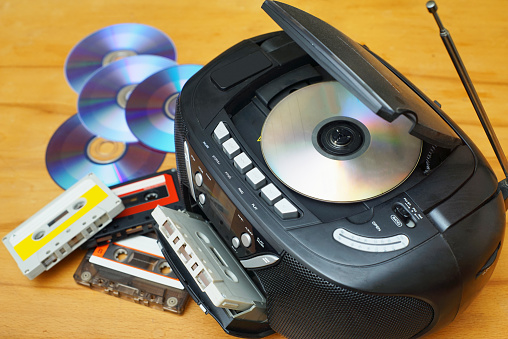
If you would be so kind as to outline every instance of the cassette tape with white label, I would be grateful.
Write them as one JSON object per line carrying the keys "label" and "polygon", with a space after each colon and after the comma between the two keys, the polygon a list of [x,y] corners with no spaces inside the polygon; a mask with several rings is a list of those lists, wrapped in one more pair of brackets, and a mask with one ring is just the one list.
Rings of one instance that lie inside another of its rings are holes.
{"label": "cassette tape with white label", "polygon": [[[176,272],[183,277],[186,284],[196,284],[202,292],[201,296],[194,295],[196,302],[208,312],[217,317],[225,316],[245,320],[249,322],[261,322],[266,321],[266,299],[256,286],[235,257],[229,251],[207,222],[195,215],[159,206],[151,213],[159,225],[156,229],[159,243],[166,257],[171,263]],[[203,304],[200,299],[207,298],[216,309],[210,309],[210,303]],[[175,254],[171,259],[170,252]]]}
{"label": "cassette tape with white label", "polygon": [[125,209],[117,216],[112,221],[109,225],[100,231],[83,244],[83,248],[87,249],[123,239],[133,235],[141,235],[153,231],[153,227],[156,223],[151,215],[152,210],[159,205],[177,210],[185,208],[176,186],[178,182],[177,174],[175,168],[162,172],[149,175],[116,185],[112,186],[111,189],[123,202]]}
{"label": "cassette tape with white label", "polygon": [[44,271],[48,270],[104,227],[125,208],[122,201],[92,173],[91,173],[80,180],[51,202],[4,237],[3,242],[25,276],[31,280]]}
{"label": "cassette tape with white label", "polygon": [[89,250],[75,273],[74,278],[77,283],[87,286],[93,289],[157,309],[182,313],[189,295],[175,275],[160,251],[156,239],[144,236],[135,236],[116,242],[112,242],[94,249]]}

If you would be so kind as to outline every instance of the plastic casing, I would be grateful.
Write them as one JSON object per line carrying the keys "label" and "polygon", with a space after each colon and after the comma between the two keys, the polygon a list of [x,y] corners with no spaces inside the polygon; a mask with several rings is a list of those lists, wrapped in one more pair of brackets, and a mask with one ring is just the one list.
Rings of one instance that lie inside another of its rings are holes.
{"label": "plastic casing", "polygon": [[[380,72],[397,79],[397,86],[405,89],[399,93],[411,93],[410,98],[404,98],[405,109],[395,113],[418,119],[419,107],[425,102],[425,126],[438,126],[440,133],[433,133],[431,128],[416,128],[427,146],[420,164],[403,184],[380,197],[359,203],[335,204],[320,202],[302,196],[285,187],[270,171],[264,162],[256,142],[263,120],[275,103],[293,91],[312,83],[337,79],[283,32],[276,32],[243,41],[220,55],[189,80],[181,93],[176,121],[178,171],[188,209],[201,210],[228,245],[234,233],[209,204],[197,204],[190,196],[211,193],[212,187],[196,187],[184,159],[183,141],[189,146],[193,157],[252,226],[255,236],[265,245],[248,251],[229,248],[241,261],[261,253],[288,254],[317,276],[337,286],[374,295],[409,296],[422,300],[431,305],[434,313],[431,323],[416,336],[430,333],[450,323],[460,311],[465,309],[490,278],[500,252],[505,228],[505,207],[493,171],[471,140],[436,104],[388,64],[364,47],[349,41],[356,48],[371,56]],[[250,189],[212,138],[213,131],[220,121],[225,123],[231,134],[258,167],[299,210],[299,218],[283,221],[274,215],[273,209],[262,204],[258,192]],[[402,250],[384,253],[367,253],[342,246],[333,239],[332,232],[341,226],[370,237],[403,233],[409,237],[410,245]],[[423,217],[414,228],[394,228],[386,219],[393,211],[393,206],[405,199],[410,201],[416,212]],[[268,332],[239,330],[232,334],[246,336],[260,336]],[[390,91],[379,87],[379,97],[390,98]],[[251,276],[263,288],[255,269],[251,269]],[[356,59],[342,60],[354,70]],[[308,173],[306,180],[314,180],[320,173]],[[381,226],[381,232],[371,226],[373,219]],[[433,150],[439,149],[442,154],[439,158]],[[429,167],[429,159],[438,163]],[[302,312],[307,306],[302,302]],[[334,34],[344,35],[333,29]]]}

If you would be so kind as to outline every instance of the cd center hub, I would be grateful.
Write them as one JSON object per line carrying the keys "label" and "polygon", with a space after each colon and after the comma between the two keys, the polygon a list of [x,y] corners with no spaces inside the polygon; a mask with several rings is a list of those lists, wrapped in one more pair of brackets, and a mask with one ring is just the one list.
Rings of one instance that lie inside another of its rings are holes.
{"label": "cd center hub", "polygon": [[89,143],[87,147],[86,152],[89,158],[93,161],[99,164],[106,164],[113,163],[121,158],[124,154],[126,150],[126,145],[122,142],[116,142],[112,141],[99,137],[94,137]]}
{"label": "cd center hub", "polygon": [[128,57],[137,55],[136,51],[130,50],[117,50],[106,54],[103,59],[102,61],[102,65],[103,67],[115,61]]}
{"label": "cd center hub", "polygon": [[353,118],[341,116],[342,117],[334,117],[324,120],[315,127],[312,136],[312,142],[315,148],[321,155],[334,160],[350,160],[363,154],[369,148],[371,139],[369,131],[365,125],[359,121]]}
{"label": "cd center hub", "polygon": [[179,95],[179,93],[176,93],[172,95],[165,101],[164,106],[164,112],[170,119],[174,119],[175,118],[176,106],[177,99]]}

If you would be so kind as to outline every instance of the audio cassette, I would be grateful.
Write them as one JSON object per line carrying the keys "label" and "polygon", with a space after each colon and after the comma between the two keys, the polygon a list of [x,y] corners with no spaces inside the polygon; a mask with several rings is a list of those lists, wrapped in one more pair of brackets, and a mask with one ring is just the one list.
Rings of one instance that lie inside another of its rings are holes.
{"label": "audio cassette", "polygon": [[90,173],[73,185],[62,194],[12,231],[3,238],[3,242],[17,263],[24,275],[31,279],[35,278],[42,272],[51,268],[89,238],[102,229],[117,215],[124,209],[122,201],[92,173]]}
{"label": "audio cassette", "polygon": [[104,245],[88,251],[74,275],[74,279],[77,283],[111,295],[156,309],[180,313],[184,311],[188,295],[159,250],[156,239],[140,235]]}
{"label": "audio cassette", "polygon": [[112,186],[111,189],[122,201],[125,207],[123,211],[113,219],[111,223],[92,237],[82,246],[86,249],[103,245],[109,242],[117,241],[133,235],[141,235],[152,231],[155,223],[151,215],[151,211],[158,205],[168,207],[176,210],[184,208],[179,192],[176,188],[178,180],[175,168],[166,171],[149,175],[120,184]]}
{"label": "audio cassette", "polygon": [[173,250],[181,259],[187,270],[179,273],[184,275],[186,281],[193,280],[216,308],[222,308],[234,318],[251,321],[263,322],[267,320],[265,312],[266,304],[265,298],[248,276],[244,269],[231,254],[211,227],[199,216],[158,206],[152,213],[159,226],[157,229],[159,241],[171,246]]}

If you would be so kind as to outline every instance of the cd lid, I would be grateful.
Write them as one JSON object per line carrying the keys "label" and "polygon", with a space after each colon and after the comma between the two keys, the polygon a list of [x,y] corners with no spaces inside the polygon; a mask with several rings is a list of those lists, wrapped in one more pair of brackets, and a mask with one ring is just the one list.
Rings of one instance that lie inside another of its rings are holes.
{"label": "cd lid", "polygon": [[444,120],[440,118],[431,106],[426,102],[410,87],[368,50],[325,22],[297,8],[276,1],[266,0],[262,6],[264,11],[303,49],[331,75],[374,112],[387,121],[391,122],[402,114],[414,122],[410,134],[441,147],[452,148],[462,142]]}

